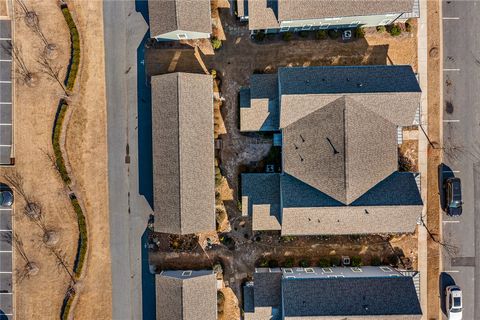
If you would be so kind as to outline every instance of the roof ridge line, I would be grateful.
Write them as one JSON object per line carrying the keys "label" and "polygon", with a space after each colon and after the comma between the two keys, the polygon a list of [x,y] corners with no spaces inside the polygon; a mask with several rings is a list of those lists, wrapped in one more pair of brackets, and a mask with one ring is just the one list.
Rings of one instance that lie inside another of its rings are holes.
{"label": "roof ridge line", "polygon": [[348,191],[349,186],[348,183],[348,173],[347,166],[349,154],[348,151],[347,142],[348,144],[347,137],[347,131],[346,116],[347,106],[346,101],[346,97],[347,96],[343,95],[344,103],[343,117],[343,121],[344,141],[343,140],[344,146],[344,177],[345,199],[345,205],[349,205],[348,196],[349,192]]}
{"label": "roof ridge line", "polygon": [[180,87],[181,89],[180,82],[181,74],[176,72],[177,80],[177,88],[176,92],[177,98],[177,118],[178,140],[178,146],[177,150],[178,156],[178,161],[177,161],[179,176],[178,190],[179,204],[179,209],[178,216],[180,232],[182,235],[183,231],[182,210],[183,205],[182,200],[181,186],[182,184],[182,177],[181,154],[181,141],[180,118],[180,110],[181,106],[180,99]]}

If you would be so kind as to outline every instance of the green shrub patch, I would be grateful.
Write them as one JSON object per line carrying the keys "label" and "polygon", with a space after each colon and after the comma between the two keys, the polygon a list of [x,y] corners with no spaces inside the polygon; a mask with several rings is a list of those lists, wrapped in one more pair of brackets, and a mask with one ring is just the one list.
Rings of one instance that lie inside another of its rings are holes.
{"label": "green shrub patch", "polygon": [[71,203],[77,216],[78,225],[79,231],[79,235],[77,253],[75,260],[74,267],[75,276],[79,277],[83,268],[85,258],[87,249],[88,240],[87,235],[87,231],[85,217],[76,197],[75,199],[71,199]]}
{"label": "green shrub patch", "polygon": [[71,57],[70,62],[67,73],[65,82],[67,91],[72,91],[75,84],[76,77],[78,72],[80,61],[80,40],[79,33],[69,10],[67,6],[61,9],[65,19],[65,20],[69,28],[72,45],[71,48]]}
{"label": "green shrub patch", "polygon": [[53,137],[52,141],[55,159],[55,164],[60,175],[65,184],[69,185],[71,181],[66,168],[60,145],[60,141],[62,126],[64,119],[68,106],[65,102],[61,102],[60,104],[54,124]]}

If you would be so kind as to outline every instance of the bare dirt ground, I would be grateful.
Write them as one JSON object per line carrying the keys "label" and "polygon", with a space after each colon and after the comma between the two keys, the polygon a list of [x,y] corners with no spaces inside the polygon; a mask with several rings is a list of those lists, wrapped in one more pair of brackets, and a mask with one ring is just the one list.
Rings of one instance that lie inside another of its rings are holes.
{"label": "bare dirt ground", "polygon": [[[36,86],[28,87],[24,84],[21,77],[15,72],[14,140],[15,156],[15,166],[11,168],[0,167],[0,175],[16,172],[23,177],[23,186],[26,192],[41,205],[47,227],[55,230],[60,237],[56,248],[64,252],[66,261],[72,266],[77,245],[78,233],[76,218],[64,190],[63,183],[45,153],[52,153],[51,135],[58,102],[63,90],[39,70],[41,69],[37,61],[44,47],[42,42],[25,24],[20,11],[16,9],[14,44],[20,49],[25,63],[32,72],[36,73]],[[22,241],[25,252],[30,260],[37,263],[40,269],[37,275],[14,283],[16,319],[54,319],[59,317],[60,309],[68,284],[68,276],[58,268],[55,259],[42,243],[42,232],[35,224],[23,215],[24,202],[17,192],[14,214],[14,230]],[[57,56],[53,63],[63,67],[69,63],[69,32],[57,2],[53,0],[31,0],[25,2],[30,9],[37,12],[42,30],[48,40],[57,45]],[[14,251],[14,269],[22,270],[26,263],[20,256],[18,251]],[[62,77],[66,71],[64,67],[61,72]]]}
{"label": "bare dirt ground", "polygon": [[[441,108],[440,99],[440,58],[439,54],[440,42],[440,34],[439,1],[428,1],[428,39],[427,37],[429,54],[427,63],[428,81],[428,134],[430,139],[438,146],[441,138],[440,127]],[[441,237],[439,198],[438,191],[437,168],[441,161],[441,149],[435,149],[428,145],[428,177],[427,182],[428,186],[427,205],[427,220],[428,230],[438,237]],[[427,319],[440,319],[439,296],[440,295],[438,283],[439,279],[440,257],[439,245],[430,238],[428,240],[428,251],[427,255],[428,261],[428,309]]]}
{"label": "bare dirt ground", "polygon": [[0,17],[3,16],[8,16],[7,7],[7,5],[6,0],[1,0],[0,3]]}
{"label": "bare dirt ground", "polygon": [[225,320],[240,319],[240,308],[238,304],[238,300],[237,300],[235,295],[231,289],[232,288],[224,288],[220,290],[224,295],[225,299],[225,300],[223,304],[223,312],[219,313],[218,318],[218,320]]}
{"label": "bare dirt ground", "polygon": [[70,121],[67,136],[67,151],[80,194],[85,204],[88,224],[88,233],[89,247],[85,275],[82,280],[78,303],[75,308],[75,319],[111,319],[112,315],[111,294],[111,274],[109,228],[107,174],[106,114],[104,50],[103,35],[103,3],[99,1],[89,1],[77,0],[70,3],[82,40],[82,63],[75,94],[72,98],[71,106],[75,108]]}

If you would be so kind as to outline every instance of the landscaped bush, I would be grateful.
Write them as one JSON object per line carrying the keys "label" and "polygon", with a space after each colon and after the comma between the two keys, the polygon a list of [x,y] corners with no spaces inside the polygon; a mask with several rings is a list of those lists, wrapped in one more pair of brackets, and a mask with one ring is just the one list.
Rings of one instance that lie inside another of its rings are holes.
{"label": "landscaped bush", "polygon": [[326,268],[331,266],[331,263],[329,259],[325,258],[320,258],[317,264],[318,267]]}
{"label": "landscaped bush", "polygon": [[310,261],[306,259],[301,259],[299,263],[300,267],[307,268],[311,266]]}
{"label": "landscaped bush", "polygon": [[216,79],[217,77],[217,71],[215,69],[211,69],[211,74],[213,79]]}
{"label": "landscaped bush", "polygon": [[269,262],[267,258],[262,258],[259,263],[259,265],[258,263],[259,267],[265,268],[268,267]]}
{"label": "landscaped bush", "polygon": [[220,168],[217,165],[215,168],[215,186],[217,187],[221,185],[223,178],[223,176],[222,176]]}
{"label": "landscaped bush", "polygon": [[380,257],[376,255],[375,255],[371,257],[370,261],[370,265],[373,266],[380,266],[382,263],[382,261]]}
{"label": "landscaped bush", "polygon": [[60,141],[62,126],[67,109],[68,105],[64,102],[61,102],[57,114],[54,124],[53,134],[52,141],[55,159],[55,164],[58,171],[62,179],[66,185],[70,184],[71,180],[68,174],[65,164],[60,145]]}
{"label": "landscaped bush", "polygon": [[265,38],[265,32],[262,30],[259,31],[254,34],[254,39],[257,41],[263,41]]}
{"label": "landscaped bush", "polygon": [[340,32],[337,32],[339,31],[333,29],[329,29],[328,32],[328,36],[332,39],[336,39],[340,36]]}
{"label": "landscaped bush", "polygon": [[327,39],[328,36],[327,31],[323,30],[320,30],[316,31],[316,32],[315,36],[317,40],[322,40]]}
{"label": "landscaped bush", "polygon": [[305,30],[303,30],[299,32],[299,36],[302,38],[306,38],[308,37],[310,32]]}
{"label": "landscaped bush", "polygon": [[382,33],[386,31],[386,27],[384,26],[378,26],[377,25],[376,30],[378,33]]}
{"label": "landscaped bush", "polygon": [[286,268],[290,268],[294,266],[294,259],[290,257],[286,259],[284,263],[284,267]]}
{"label": "landscaped bush", "polygon": [[268,265],[269,268],[278,268],[279,266],[279,264],[277,260],[269,260]]}
{"label": "landscaped bush", "polygon": [[391,26],[389,31],[390,35],[396,37],[394,36],[399,36],[401,33],[401,29],[398,25],[395,25]]}
{"label": "landscaped bush", "polygon": [[282,38],[284,41],[288,41],[292,40],[293,36],[293,33],[291,32],[284,32],[282,36]]}
{"label": "landscaped bush", "polygon": [[365,36],[365,32],[364,28],[358,27],[357,27],[355,31],[355,34],[357,38],[364,38]]}
{"label": "landscaped bush", "polygon": [[222,291],[217,291],[217,312],[221,314],[224,312],[224,307],[225,297]]}
{"label": "landscaped bush", "polygon": [[351,266],[354,267],[358,267],[362,266],[362,260],[360,256],[353,256],[351,259]]}
{"label": "landscaped bush", "polygon": [[212,47],[213,47],[215,51],[216,50],[220,49],[222,45],[222,41],[219,39],[214,37],[214,38],[211,39]]}
{"label": "landscaped bush", "polygon": [[63,7],[62,11],[65,20],[69,28],[72,45],[71,59],[66,78],[66,87],[67,91],[72,91],[75,84],[76,77],[77,75],[80,62],[80,39],[78,31],[74,21],[68,8],[69,7]]}
{"label": "landscaped bush", "polygon": [[71,203],[77,216],[77,219],[79,231],[79,235],[77,253],[75,260],[73,269],[76,276],[79,277],[83,268],[84,263],[87,249],[88,240],[87,235],[87,231],[85,217],[81,208],[76,198],[71,200]]}
{"label": "landscaped bush", "polygon": [[409,33],[413,31],[413,25],[411,19],[408,19],[405,24],[405,31]]}
{"label": "landscaped bush", "polygon": [[61,319],[64,320],[68,319],[69,314],[71,307],[71,305],[74,299],[75,295],[75,293],[71,293],[66,296],[63,302],[63,304],[61,310]]}

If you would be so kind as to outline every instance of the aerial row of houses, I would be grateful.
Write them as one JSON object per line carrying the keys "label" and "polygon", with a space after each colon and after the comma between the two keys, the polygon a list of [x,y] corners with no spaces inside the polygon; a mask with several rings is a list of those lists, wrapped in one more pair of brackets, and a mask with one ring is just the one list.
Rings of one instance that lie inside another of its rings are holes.
{"label": "aerial row of houses", "polygon": [[[275,172],[242,174],[240,181],[242,213],[251,218],[253,231],[274,230],[284,235],[317,235],[407,233],[414,231],[423,206],[419,191],[418,174],[398,171],[398,149],[402,128],[416,123],[421,91],[411,66],[353,66],[349,67],[279,67],[277,74],[255,74],[251,76],[249,86],[242,89],[239,96],[240,132],[272,132],[275,145],[281,149],[281,169]],[[215,230],[213,79],[210,75],[186,73],[172,73],[151,77],[155,232],[183,235]],[[245,320],[383,319],[394,320],[416,320],[421,318],[418,287],[418,273],[398,271],[390,266],[375,267],[285,268],[256,268],[252,281],[245,283],[242,297]],[[334,1],[238,0],[236,9],[239,16],[248,19],[250,30],[283,31],[301,29],[328,28],[339,25],[375,25],[388,24],[412,11],[413,0],[386,1],[368,0]],[[217,278],[212,270],[168,270],[156,275],[157,320],[217,320]],[[211,31],[210,2],[202,0],[174,0],[170,1],[149,1],[151,35],[159,40],[209,38]]]}
{"label": "aerial row of houses", "polygon": [[[384,26],[400,21],[405,21],[409,18],[418,17],[419,0],[280,0],[233,0],[236,14],[242,21],[248,21],[248,28],[253,33],[260,31],[268,33],[345,28]],[[150,30],[152,38],[162,41],[209,38],[212,31],[210,0],[149,0],[149,11],[156,14],[150,15]]]}

